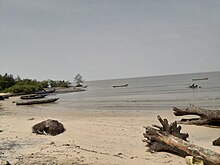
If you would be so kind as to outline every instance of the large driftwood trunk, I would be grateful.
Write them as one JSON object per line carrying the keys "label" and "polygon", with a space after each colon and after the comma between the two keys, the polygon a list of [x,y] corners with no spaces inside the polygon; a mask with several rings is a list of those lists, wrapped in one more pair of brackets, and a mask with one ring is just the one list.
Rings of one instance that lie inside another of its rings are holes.
{"label": "large driftwood trunk", "polygon": [[183,119],[177,122],[180,123],[187,124],[204,125],[209,125],[220,126],[220,110],[207,110],[199,107],[191,106],[184,109],[176,108],[178,107],[173,107],[174,115],[177,116],[191,115],[195,115],[199,116],[199,118]]}
{"label": "large driftwood trunk", "polygon": [[146,133],[143,134],[146,139],[142,140],[146,142],[147,142],[150,151],[166,151],[177,154],[177,155],[184,156],[191,155],[195,157],[201,157],[207,165],[220,165],[220,154],[214,152],[210,150],[197,146],[186,141],[187,137],[188,139],[188,134],[184,133],[180,133],[182,127],[178,126],[177,126],[176,122],[173,123],[169,125],[167,120],[166,119],[162,120],[159,115],[158,118],[162,125],[162,127],[158,126],[153,126],[160,129],[159,130],[149,126],[147,127],[146,128]]}

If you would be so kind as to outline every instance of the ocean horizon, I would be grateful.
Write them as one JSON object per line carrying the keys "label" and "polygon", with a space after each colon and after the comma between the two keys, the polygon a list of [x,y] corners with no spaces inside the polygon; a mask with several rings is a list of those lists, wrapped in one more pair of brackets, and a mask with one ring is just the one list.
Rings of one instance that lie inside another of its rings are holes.
{"label": "ocean horizon", "polygon": [[201,74],[206,74],[220,72],[220,71],[208,71],[206,72],[193,72],[181,73],[165,74],[147,75],[149,76],[145,75],[147,76],[140,76],[134,77],[136,76],[130,77],[126,77],[110,78],[99,79],[89,80],[85,81],[85,83],[98,81],[102,81],[117,80],[127,79],[140,78],[150,78],[159,77],[174,76],[186,75]]}
{"label": "ocean horizon", "polygon": [[[211,109],[216,109],[220,107],[220,71],[215,72],[195,73],[189,74],[167,75],[160,76],[142,77],[134,78],[112,79],[106,80],[88,81],[83,84],[88,85],[85,92],[77,92],[65,94],[60,94],[56,95],[60,98],[56,106],[62,106],[62,108],[84,110],[155,110],[153,109],[162,110],[170,110],[174,106],[182,107],[186,107],[190,105],[193,105]],[[113,85],[122,85],[124,84],[128,84],[128,86],[114,88]],[[198,88],[193,89],[188,86],[193,84],[198,85]],[[193,81],[193,79],[197,79],[197,81]],[[202,78],[207,78],[205,80]]]}

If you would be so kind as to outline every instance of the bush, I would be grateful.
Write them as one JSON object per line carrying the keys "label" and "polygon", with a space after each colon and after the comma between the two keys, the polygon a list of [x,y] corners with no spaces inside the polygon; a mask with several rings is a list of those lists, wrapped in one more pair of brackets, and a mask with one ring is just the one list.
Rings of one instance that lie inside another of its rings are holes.
{"label": "bush", "polygon": [[62,80],[61,82],[61,80],[57,81],[50,80],[49,82],[50,82],[51,87],[69,87],[69,82],[67,81]]}
{"label": "bush", "polygon": [[2,75],[0,75],[0,93],[1,91],[5,92],[9,92],[19,94],[28,94],[37,92],[41,90],[43,90],[43,88],[47,88],[50,83],[51,88],[52,87],[67,87],[69,86],[69,82],[67,81],[61,80],[63,81],[57,81],[49,80],[41,81],[41,82],[34,79],[34,80],[26,78],[27,79],[22,79],[18,76],[15,78],[13,78],[13,75],[5,73],[2,77]]}
{"label": "bush", "polygon": [[13,86],[4,90],[4,92],[9,92],[19,94],[29,94],[34,93],[38,91],[43,90],[42,86],[38,85],[28,85],[30,84],[26,85],[21,85],[17,84]]}
{"label": "bush", "polygon": [[14,85],[15,83],[15,79],[14,81],[13,75],[9,74],[9,76],[6,72],[4,76],[0,75],[0,91],[10,87]]}

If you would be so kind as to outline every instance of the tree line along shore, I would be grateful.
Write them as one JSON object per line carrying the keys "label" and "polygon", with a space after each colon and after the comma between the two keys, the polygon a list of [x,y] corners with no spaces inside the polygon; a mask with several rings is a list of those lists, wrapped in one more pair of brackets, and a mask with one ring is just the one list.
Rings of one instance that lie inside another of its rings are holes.
{"label": "tree line along shore", "polygon": [[[9,74],[5,73],[4,75],[0,75],[0,92],[5,93],[12,93],[16,95],[23,94],[29,94],[38,92],[43,90],[49,86],[51,88],[68,88],[72,85],[71,84],[69,81],[61,80],[47,80],[39,81],[35,79],[28,79],[30,78],[21,79],[19,76],[15,77],[11,74]],[[79,81],[79,80],[75,82],[78,83],[82,83],[82,80]]]}

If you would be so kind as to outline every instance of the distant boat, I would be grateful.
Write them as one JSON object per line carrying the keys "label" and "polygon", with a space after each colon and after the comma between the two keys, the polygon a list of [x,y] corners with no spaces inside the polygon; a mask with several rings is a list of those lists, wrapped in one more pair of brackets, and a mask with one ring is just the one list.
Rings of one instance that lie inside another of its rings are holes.
{"label": "distant boat", "polygon": [[193,84],[188,86],[190,87],[189,88],[195,89],[198,88],[202,88],[200,86]]}
{"label": "distant boat", "polygon": [[118,87],[127,87],[129,85],[127,84],[123,84],[121,85],[113,85],[113,88]]}
{"label": "distant boat", "polygon": [[208,80],[207,76],[206,78],[195,78],[191,80],[193,81],[204,80]]}
{"label": "distant boat", "polygon": [[24,99],[36,99],[43,98],[48,95],[46,94],[31,94],[29,95],[22,96],[19,98]]}
{"label": "distant boat", "polygon": [[27,105],[38,104],[49,103],[57,101],[59,98],[43,98],[41,99],[36,99],[23,101],[19,101],[15,104],[18,105]]}

